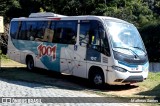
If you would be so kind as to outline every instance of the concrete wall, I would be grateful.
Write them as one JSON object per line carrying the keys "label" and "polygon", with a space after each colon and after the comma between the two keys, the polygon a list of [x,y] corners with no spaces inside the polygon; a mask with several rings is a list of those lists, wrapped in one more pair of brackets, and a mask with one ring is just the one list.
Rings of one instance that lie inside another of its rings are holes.
{"label": "concrete wall", "polygon": [[149,66],[149,71],[152,72],[160,72],[160,63],[150,63]]}

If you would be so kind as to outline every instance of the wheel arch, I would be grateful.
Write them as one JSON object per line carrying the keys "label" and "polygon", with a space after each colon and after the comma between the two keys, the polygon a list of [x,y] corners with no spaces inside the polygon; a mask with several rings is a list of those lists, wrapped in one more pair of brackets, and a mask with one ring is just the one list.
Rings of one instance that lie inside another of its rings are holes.
{"label": "wheel arch", "polygon": [[27,60],[30,58],[32,58],[35,64],[35,62],[33,56],[30,54],[26,55],[25,63],[26,62],[27,64]]}
{"label": "wheel arch", "polygon": [[105,78],[104,73],[102,68],[98,66],[92,66],[89,68],[88,77],[89,79],[93,73],[99,72],[103,74],[104,79],[105,81]]}

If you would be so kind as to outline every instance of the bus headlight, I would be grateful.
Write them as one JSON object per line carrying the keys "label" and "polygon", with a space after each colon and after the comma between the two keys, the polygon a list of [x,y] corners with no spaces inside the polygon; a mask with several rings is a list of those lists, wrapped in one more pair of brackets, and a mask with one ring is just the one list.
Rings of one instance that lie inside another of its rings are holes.
{"label": "bus headlight", "polygon": [[143,66],[143,69],[146,73],[149,69],[149,63],[148,62]]}
{"label": "bus headlight", "polygon": [[146,73],[148,70],[148,66],[146,69],[146,67],[143,69]]}
{"label": "bus headlight", "polygon": [[116,66],[112,66],[113,69],[121,72],[127,72],[127,70],[123,68]]}

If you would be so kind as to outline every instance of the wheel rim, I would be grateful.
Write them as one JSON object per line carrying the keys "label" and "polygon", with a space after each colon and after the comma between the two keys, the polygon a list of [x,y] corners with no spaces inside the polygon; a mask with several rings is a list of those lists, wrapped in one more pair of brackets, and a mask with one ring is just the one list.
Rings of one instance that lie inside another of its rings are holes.
{"label": "wheel rim", "polygon": [[101,75],[96,75],[94,78],[94,83],[97,85],[99,85],[103,83],[103,81]]}

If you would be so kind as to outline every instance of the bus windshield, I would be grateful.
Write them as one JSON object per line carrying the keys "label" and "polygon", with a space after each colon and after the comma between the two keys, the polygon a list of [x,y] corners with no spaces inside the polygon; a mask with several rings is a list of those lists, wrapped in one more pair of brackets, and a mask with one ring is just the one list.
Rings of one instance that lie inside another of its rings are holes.
{"label": "bus windshield", "polygon": [[[113,49],[114,50],[121,52],[127,53],[126,50],[133,51],[138,55],[145,55],[146,53],[146,51],[143,43],[141,38],[140,37],[139,33],[136,28],[136,27],[131,24],[122,23],[109,21],[106,21],[106,22],[108,29],[109,35],[111,36],[111,40]],[[130,54],[132,54],[131,52]]]}

